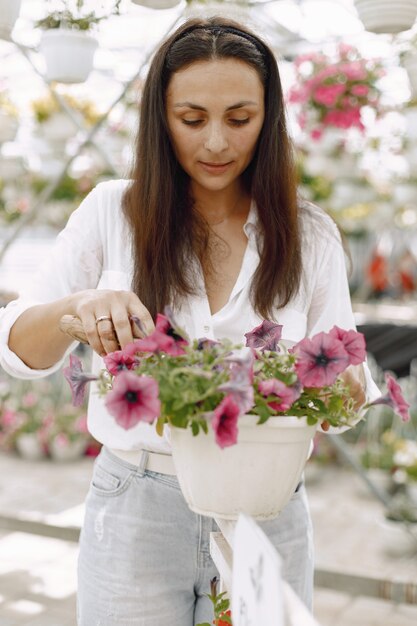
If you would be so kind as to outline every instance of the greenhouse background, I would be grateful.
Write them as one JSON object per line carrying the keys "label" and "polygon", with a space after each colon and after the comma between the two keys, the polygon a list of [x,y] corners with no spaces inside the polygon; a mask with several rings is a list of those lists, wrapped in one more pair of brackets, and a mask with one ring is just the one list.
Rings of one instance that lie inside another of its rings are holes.
{"label": "greenhouse background", "polygon": [[[324,208],[341,228],[350,252],[350,285],[357,326],[366,336],[372,373],[377,384],[384,390],[384,371],[391,370],[399,379],[411,408],[411,422],[403,423],[380,406],[371,409],[365,422],[341,436],[317,435],[312,459],[307,463],[306,476],[315,529],[316,557],[315,617],[321,626],[410,626],[417,623],[417,58],[417,0],[263,0],[217,1],[204,0],[84,1],[0,0],[0,307],[23,292],[59,232],[85,196],[101,181],[129,177],[143,82],[153,52],[168,33],[190,15],[225,14],[251,26],[270,43],[279,61],[291,131],[296,151],[301,194]],[[77,541],[93,460],[101,448],[86,429],[86,406],[75,409],[61,371],[39,382],[14,380],[0,369],[0,579],[0,624],[34,626],[74,626]],[[90,352],[81,345],[77,351],[88,360]]]}

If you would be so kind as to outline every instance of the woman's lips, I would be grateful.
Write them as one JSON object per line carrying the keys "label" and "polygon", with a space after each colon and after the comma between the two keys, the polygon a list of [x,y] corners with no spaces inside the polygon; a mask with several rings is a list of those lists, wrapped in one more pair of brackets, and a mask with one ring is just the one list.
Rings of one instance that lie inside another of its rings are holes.
{"label": "woman's lips", "polygon": [[225,172],[232,164],[232,162],[225,163],[221,164],[211,163],[202,162],[200,161],[199,163],[202,168],[206,171],[213,174],[221,174]]}

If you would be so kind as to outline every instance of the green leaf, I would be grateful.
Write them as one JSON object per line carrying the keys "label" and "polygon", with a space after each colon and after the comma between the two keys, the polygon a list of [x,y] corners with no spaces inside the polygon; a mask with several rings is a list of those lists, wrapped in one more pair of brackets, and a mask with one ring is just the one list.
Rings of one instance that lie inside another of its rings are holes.
{"label": "green leaf", "polygon": [[163,431],[165,420],[165,418],[164,417],[160,417],[157,419],[156,426],[156,431],[158,435],[162,437],[163,435]]}

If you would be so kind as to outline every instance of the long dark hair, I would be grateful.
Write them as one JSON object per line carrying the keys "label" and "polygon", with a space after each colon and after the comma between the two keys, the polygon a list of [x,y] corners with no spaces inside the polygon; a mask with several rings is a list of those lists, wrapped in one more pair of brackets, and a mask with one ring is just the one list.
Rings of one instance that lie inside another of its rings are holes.
{"label": "long dark hair", "polygon": [[259,220],[259,246],[260,262],[252,280],[251,295],[254,308],[264,318],[272,317],[273,307],[283,307],[297,293],[301,278],[301,251],[296,189],[297,179],[292,146],[286,128],[284,99],[277,64],[272,52],[260,38],[238,23],[220,16],[207,19],[191,19],[180,26],[160,47],[153,58],[143,90],[141,104],[141,116],[131,183],[124,194],[123,210],[131,229],[134,260],[134,271],[132,288],[154,317],[168,303],[176,304],[182,297],[195,293],[195,278],[190,261],[195,255],[202,263],[209,248],[209,228],[193,209],[193,202],[189,195],[189,178],[176,159],[170,139],[166,116],[166,91],[172,74],[198,61],[233,58],[244,62],[255,68],[264,86],[265,98],[265,117],[252,161],[242,176],[244,187],[256,204]]}

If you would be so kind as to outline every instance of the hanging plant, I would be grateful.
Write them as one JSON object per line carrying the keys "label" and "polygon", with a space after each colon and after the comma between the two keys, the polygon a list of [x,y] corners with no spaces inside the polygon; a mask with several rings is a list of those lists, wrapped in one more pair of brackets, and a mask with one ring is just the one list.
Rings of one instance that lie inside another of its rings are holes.
{"label": "hanging plant", "polygon": [[299,106],[298,121],[301,127],[308,132],[313,139],[320,140],[325,130],[334,129],[344,132],[353,127],[364,133],[365,127],[363,112],[366,107],[372,109],[378,117],[382,112],[381,93],[377,81],[385,74],[381,62],[377,59],[364,59],[357,49],[346,44],[340,44],[335,54],[313,53],[299,56],[295,60],[295,84],[289,92],[289,102]]}
{"label": "hanging plant", "polygon": [[48,81],[56,81],[66,83],[75,83],[84,82],[88,77],[93,67],[94,55],[98,45],[96,38],[90,34],[91,30],[104,19],[119,13],[121,0],[114,0],[110,9],[100,15],[93,11],[86,11],[84,0],[77,0],[73,3],[69,0],[64,0],[59,4],[60,8],[52,11],[43,18],[36,22],[35,26],[43,30],[40,45],[40,49],[45,58],[46,66],[46,77]]}

